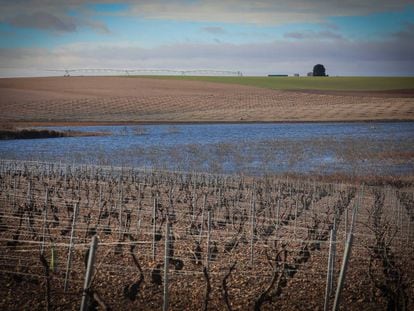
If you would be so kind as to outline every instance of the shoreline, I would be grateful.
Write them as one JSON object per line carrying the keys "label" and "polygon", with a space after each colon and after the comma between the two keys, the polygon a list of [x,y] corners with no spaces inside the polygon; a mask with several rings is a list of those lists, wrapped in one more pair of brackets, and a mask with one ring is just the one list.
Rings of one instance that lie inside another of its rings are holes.
{"label": "shoreline", "polygon": [[[407,123],[414,122],[414,119],[373,119],[347,120],[342,119],[338,120],[296,120],[264,121],[258,120],[254,121],[246,120],[238,120],[230,121],[216,120],[206,121],[202,120],[198,121],[191,120],[175,121],[166,120],[162,121],[148,121],[144,120],[140,121],[43,121],[15,121],[5,122],[6,125],[16,127],[14,128],[31,127],[61,127],[70,126],[74,127],[91,126],[122,126],[145,125],[186,125],[231,124],[300,124],[305,123],[309,124],[326,123],[398,123]],[[86,136],[92,136],[91,134]]]}
{"label": "shoreline", "polygon": [[[378,175],[372,174],[359,175],[357,174],[349,174],[341,172],[323,174],[314,172],[304,173],[285,172],[265,174],[256,175],[248,174],[245,172],[223,173],[217,173],[205,171],[197,171],[198,174],[208,176],[233,177],[235,176],[249,180],[253,180],[256,178],[269,178],[299,180],[303,180],[312,181],[320,183],[341,183],[351,185],[365,185],[373,187],[392,185],[401,189],[405,187],[414,187],[414,174],[395,175],[391,174]],[[173,174],[190,174],[195,173],[191,171],[175,170],[171,170],[159,167],[123,166],[76,162],[56,161],[41,161],[33,160],[0,158],[0,162],[11,163],[46,166],[49,165],[61,167],[71,166],[75,168],[84,167],[88,167],[99,168],[105,170],[125,172],[130,171],[151,172]]]}
{"label": "shoreline", "polygon": [[27,128],[21,129],[16,128],[12,129],[0,129],[0,141],[8,140],[37,139],[65,138],[68,137],[92,137],[109,135],[108,133],[94,132],[87,132],[67,130],[66,131],[52,130],[45,129]]}

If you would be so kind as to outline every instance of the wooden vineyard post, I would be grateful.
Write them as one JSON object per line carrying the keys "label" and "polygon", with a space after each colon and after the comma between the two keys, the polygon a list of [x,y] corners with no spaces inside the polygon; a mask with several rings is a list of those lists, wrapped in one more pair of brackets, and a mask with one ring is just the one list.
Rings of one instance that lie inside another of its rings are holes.
{"label": "wooden vineyard post", "polygon": [[48,207],[48,193],[49,191],[47,187],[46,188],[45,201],[44,212],[43,229],[42,238],[41,251],[42,256],[44,252],[44,250],[45,238],[47,225]]}
{"label": "wooden vineyard post", "polygon": [[[306,201],[307,201],[304,196],[304,200],[305,199],[302,203],[302,209],[304,217],[303,223],[304,221],[304,226],[306,227],[308,223],[308,213],[309,207],[306,208]],[[306,184],[304,186],[304,194],[307,194],[309,186],[309,179]],[[311,198],[311,202],[313,199],[314,198]]]}
{"label": "wooden vineyard post", "polygon": [[207,248],[206,265],[208,271],[210,259],[210,241],[211,223],[211,212],[209,209],[208,213],[208,217],[207,238]]}
{"label": "wooden vineyard post", "polygon": [[91,280],[94,270],[94,266],[96,254],[97,246],[98,248],[98,239],[96,235],[94,235],[92,239],[89,254],[86,271],[84,284],[83,289],[81,305],[80,310],[84,311],[88,310],[88,305],[89,305],[87,292],[90,288]]}
{"label": "wooden vineyard post", "polygon": [[254,243],[255,225],[255,213],[256,215],[255,208],[255,204],[256,204],[255,200],[256,198],[254,193],[252,198],[251,213],[251,231],[250,250],[250,262],[252,266],[253,264],[253,257]]}
{"label": "wooden vineyard post", "polygon": [[280,209],[281,201],[281,197],[280,184],[279,187],[279,193],[277,205],[276,218],[277,229],[279,228],[280,220]]}
{"label": "wooden vineyard post", "polygon": [[298,205],[298,198],[296,198],[295,210],[295,214],[294,229],[294,237],[296,240],[296,231],[297,225]]}
{"label": "wooden vineyard post", "polygon": [[72,225],[71,232],[69,247],[67,262],[65,277],[64,284],[64,290],[66,293],[67,289],[69,276],[71,265],[72,257],[72,253],[74,234],[76,224],[76,220],[78,212],[78,206],[75,202],[74,208]]}
{"label": "wooden vineyard post", "polygon": [[344,283],[347,269],[348,265],[349,257],[351,252],[351,248],[353,240],[353,234],[351,231],[348,236],[347,242],[345,248],[343,260],[341,268],[336,291],[333,309],[334,311],[338,310],[340,297]]}
{"label": "wooden vineyard post", "polygon": [[404,217],[403,213],[402,204],[400,204],[400,202],[397,197],[397,195],[395,195],[396,197],[396,201],[397,207],[399,210],[400,219],[400,223],[398,227],[397,227],[400,232],[401,232],[400,234],[401,238],[400,239],[401,243],[401,247],[403,244],[403,240],[402,238],[404,230]]}
{"label": "wooden vineyard post", "polygon": [[27,199],[27,205],[30,206],[31,206],[31,180],[29,180],[28,184]]}
{"label": "wooden vineyard post", "polygon": [[102,211],[102,184],[100,184],[99,187],[99,197],[98,210],[99,208],[98,215],[98,220],[96,228],[96,230],[98,230],[100,223]]}
{"label": "wooden vineyard post", "polygon": [[13,211],[17,210],[16,209],[16,179],[14,179],[13,184]]}
{"label": "wooden vineyard post", "polygon": [[155,239],[156,233],[156,220],[157,206],[158,202],[157,201],[157,197],[154,197],[154,201],[152,215],[153,227],[152,234],[153,232],[152,247],[152,259],[155,260],[156,254],[156,237]]}
{"label": "wooden vineyard post", "polygon": [[361,203],[361,198],[363,195],[364,189],[362,186],[362,189],[357,201],[357,202],[353,210],[351,221],[349,232],[352,233],[355,225],[356,219],[356,215],[358,210]]}
{"label": "wooden vineyard post", "polygon": [[138,201],[137,218],[136,235],[138,236],[140,230],[141,224],[141,220],[140,213],[141,215],[140,211],[142,203],[141,194],[141,183],[139,183],[138,186]]}
{"label": "wooden vineyard post", "polygon": [[[123,187],[121,186],[122,182],[122,176],[121,174],[119,177],[118,191],[119,215],[119,240],[121,240],[123,235],[123,226],[122,222],[123,220],[122,216],[123,210],[122,195],[122,191]],[[122,174],[122,172],[120,173]]]}
{"label": "wooden vineyard post", "polygon": [[274,205],[275,209],[274,213],[275,217],[274,222],[276,231],[278,230],[279,220],[279,199],[278,197],[276,205],[275,203]]}
{"label": "wooden vineyard post", "polygon": [[192,221],[193,223],[195,218],[196,204],[197,206],[196,201],[197,203],[196,194],[196,179],[194,178],[193,188],[192,195]]}
{"label": "wooden vineyard post", "polygon": [[352,243],[353,241],[353,232],[356,220],[356,214],[359,207],[361,196],[363,196],[363,189],[362,187],[362,192],[359,197],[357,205],[355,206],[353,211],[350,229],[346,242],[345,247],[343,259],[341,267],[340,273],[336,290],[334,303],[333,310],[338,310],[339,302],[341,293],[345,279],[345,277],[348,265],[348,261],[350,256]]}
{"label": "wooden vineyard post", "polygon": [[336,235],[337,231],[336,224],[336,218],[335,216],[332,232],[332,247],[330,265],[330,271],[331,269],[330,278],[331,278],[329,284],[330,284],[329,293],[331,293],[333,289],[333,280],[335,268],[336,249]]}
{"label": "wooden vineyard post", "polygon": [[221,198],[222,192],[221,194],[222,189],[220,186],[217,196],[217,205],[219,209],[220,212],[222,206],[221,205]]}
{"label": "wooden vineyard post", "polygon": [[165,239],[165,244],[164,265],[164,273],[163,302],[163,311],[167,311],[169,307],[168,279],[169,259],[169,249],[170,231],[169,218],[167,214],[166,228]]}
{"label": "wooden vineyard post", "polygon": [[344,230],[344,238],[346,242],[346,240],[348,229],[348,207],[346,207],[345,210],[345,215]]}
{"label": "wooden vineyard post", "polygon": [[396,224],[397,230],[401,231],[400,222],[400,217],[401,219],[400,213],[401,215],[399,205],[396,199],[396,195],[394,191],[393,190],[393,194],[395,198],[394,203],[393,201],[396,211]]}
{"label": "wooden vineyard post", "polygon": [[201,224],[199,238],[199,242],[201,242],[203,230],[204,222],[205,209],[207,200],[207,193],[205,193],[204,196],[202,211],[201,220]]}
{"label": "wooden vineyard post", "polygon": [[66,192],[67,188],[67,173],[68,167],[69,166],[65,165],[64,178],[64,192]]}
{"label": "wooden vineyard post", "polygon": [[328,261],[327,270],[326,287],[325,292],[324,311],[327,311],[329,307],[329,298],[331,293],[332,285],[332,280],[331,276],[333,272],[332,269],[331,263],[332,259],[332,254],[333,238],[334,234],[332,229],[330,232],[329,249]]}

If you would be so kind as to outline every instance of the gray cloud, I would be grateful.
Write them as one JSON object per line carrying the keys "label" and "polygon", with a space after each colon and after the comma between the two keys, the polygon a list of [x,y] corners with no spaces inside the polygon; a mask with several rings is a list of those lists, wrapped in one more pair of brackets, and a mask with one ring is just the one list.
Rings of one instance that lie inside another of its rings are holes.
{"label": "gray cloud", "polygon": [[200,29],[204,32],[206,32],[211,34],[218,35],[225,34],[226,32],[222,27],[216,26],[210,26],[208,27],[204,27]]}
{"label": "gray cloud", "polygon": [[[49,31],[66,32],[74,32],[83,27],[87,27],[102,33],[109,33],[107,26],[101,22],[93,19],[90,11],[83,6],[89,2],[72,0],[61,2],[62,1],[40,0],[29,0],[25,1],[21,0],[10,1],[4,0],[0,0],[0,21],[13,26],[23,28],[35,28]],[[68,14],[70,10],[78,12],[76,17]],[[88,1],[99,3],[110,2],[105,0],[100,1]]]}
{"label": "gray cloud", "polygon": [[85,26],[90,28],[93,29],[98,32],[107,34],[111,32],[107,26],[103,23],[99,21],[96,21],[91,19],[87,19],[83,18],[84,19],[78,19],[78,24],[81,26]]}
{"label": "gray cloud", "polygon": [[401,30],[391,35],[399,39],[410,40],[414,40],[414,23],[406,23],[404,29]]}
{"label": "gray cloud", "polygon": [[32,14],[21,14],[17,15],[9,20],[9,22],[12,26],[26,28],[36,28],[40,29],[53,30],[65,32],[73,32],[77,30],[77,25],[75,24],[73,19],[66,18],[66,20],[45,12],[37,12]]}
{"label": "gray cloud", "polygon": [[300,40],[305,39],[309,40],[310,39],[327,39],[336,40],[341,39],[344,37],[342,35],[331,31],[326,30],[324,31],[320,31],[316,32],[314,31],[294,32],[289,32],[284,34],[284,37],[288,39],[298,39]]}
{"label": "gray cloud", "polygon": [[88,27],[102,33],[108,33],[110,32],[106,25],[100,22],[89,19],[64,16],[59,17],[46,12],[36,12],[32,14],[19,14],[12,18],[7,21],[10,25],[21,28],[32,28],[55,31],[60,32],[74,32],[78,30],[78,27]]}
{"label": "gray cloud", "polygon": [[[199,1],[177,0],[142,0],[138,1],[126,0],[122,2],[130,3],[130,8],[124,12],[116,12],[117,15],[123,14],[152,19],[163,19],[187,21],[200,21],[236,23],[277,24],[301,22],[324,22],[327,16],[345,16],[364,15],[381,12],[400,10],[407,6],[412,5],[412,0],[375,0],[374,4],[372,0],[289,0],[209,0]],[[97,14],[87,7],[86,4],[103,3],[110,3],[115,1],[105,0],[68,0],[64,1],[48,0],[0,0],[0,20],[13,18],[19,15],[30,15],[38,11],[47,12],[52,15],[58,17],[66,15],[68,10],[75,10],[89,14]]]}
{"label": "gray cloud", "polygon": [[333,31],[337,31],[341,28],[339,26],[330,22],[326,22],[324,23],[320,23],[320,26],[322,26],[326,29]]}

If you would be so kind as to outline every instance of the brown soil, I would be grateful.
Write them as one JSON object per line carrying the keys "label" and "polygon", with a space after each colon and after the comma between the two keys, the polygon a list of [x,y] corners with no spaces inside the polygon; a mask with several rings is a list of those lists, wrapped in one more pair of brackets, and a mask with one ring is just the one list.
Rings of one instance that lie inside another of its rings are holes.
{"label": "brown soil", "polygon": [[405,91],[379,92],[290,91],[281,91],[236,85],[203,82],[138,78],[116,77],[52,77],[48,78],[34,78],[0,79],[0,123],[12,122],[41,125],[47,124],[55,125],[64,123],[70,125],[81,124],[151,122],[255,122],[336,121],[391,120],[414,120],[414,98],[412,92]]}
{"label": "brown soil", "polygon": [[[217,252],[209,265],[211,288],[208,310],[227,310],[223,297],[223,279],[232,263],[236,262],[235,269],[226,281],[231,310],[253,310],[255,302],[271,283],[273,272],[293,272],[272,286],[272,300],[264,303],[262,310],[323,310],[329,245],[327,241],[335,210],[337,214],[337,249],[334,271],[335,288],[343,256],[346,232],[350,231],[352,210],[356,204],[361,206],[358,210],[354,230],[354,239],[339,310],[384,310],[388,307],[385,295],[375,287],[368,273],[368,264],[373,260],[371,272],[379,283],[385,280],[383,269],[372,256],[370,248],[376,241],[371,228],[375,198],[372,187],[354,190],[352,185],[340,184],[303,183],[303,179],[255,179],[254,188],[251,179],[241,179],[237,177],[205,176],[197,182],[187,175],[150,172],[137,174],[124,171],[121,179],[113,169],[101,167],[71,168],[72,175],[66,171],[54,170],[57,166],[25,162],[20,171],[13,168],[20,163],[6,163],[0,174],[3,190],[0,194],[1,215],[0,220],[0,310],[46,310],[47,286],[44,269],[39,258],[42,243],[46,261],[52,267],[48,270],[50,283],[50,310],[79,310],[85,271],[85,257],[90,239],[89,229],[95,228],[99,239],[94,275],[91,287],[112,310],[160,310],[163,302],[162,286],[154,284],[151,273],[158,264],[163,272],[166,212],[171,214],[174,252],[173,258],[183,260],[183,269],[176,269],[171,265],[169,273],[169,310],[202,310],[205,299],[206,282],[201,271],[206,262],[207,238],[207,217],[202,211],[208,208],[211,212],[211,245],[217,245]],[[382,223],[389,228],[383,237],[386,242],[393,236],[390,246],[395,264],[403,273],[402,285],[408,297],[408,310],[413,304],[413,254],[412,233],[407,233],[406,228],[412,227],[412,214],[396,195],[395,188],[378,188],[385,196]],[[78,203],[79,212],[73,232],[74,244],[71,268],[67,292],[63,290],[74,207]],[[125,296],[125,290],[140,279],[141,274],[130,253],[135,254],[144,276],[134,301]],[[155,226],[162,236],[156,245],[153,259],[153,208],[156,195],[158,200]],[[252,212],[251,193],[255,194],[255,232],[249,218]],[[200,241],[202,264],[194,261],[196,241]],[[282,261],[289,265],[275,270],[274,266]],[[226,247],[230,241],[237,241],[232,250]],[[309,253],[301,253],[305,246]],[[412,188],[406,193],[411,198]],[[250,258],[251,246],[255,250]],[[48,213],[44,213],[45,201]],[[275,231],[275,220],[279,227]]]}

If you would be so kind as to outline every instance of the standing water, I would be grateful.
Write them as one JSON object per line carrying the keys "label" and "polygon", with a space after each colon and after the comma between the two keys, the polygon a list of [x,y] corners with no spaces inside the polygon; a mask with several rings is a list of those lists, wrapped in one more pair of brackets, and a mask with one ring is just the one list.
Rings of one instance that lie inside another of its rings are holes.
{"label": "standing water", "polygon": [[106,133],[106,136],[72,137],[45,139],[14,140],[0,141],[0,159],[11,159],[46,161],[140,167],[145,166],[168,169],[205,171],[219,173],[229,173],[240,172],[258,175],[268,173],[316,173],[323,174],[338,173],[388,175],[408,175],[414,173],[414,122],[371,122],[369,123],[295,123],[215,124],[145,125],[115,126],[59,127],[48,127],[48,129]]}

